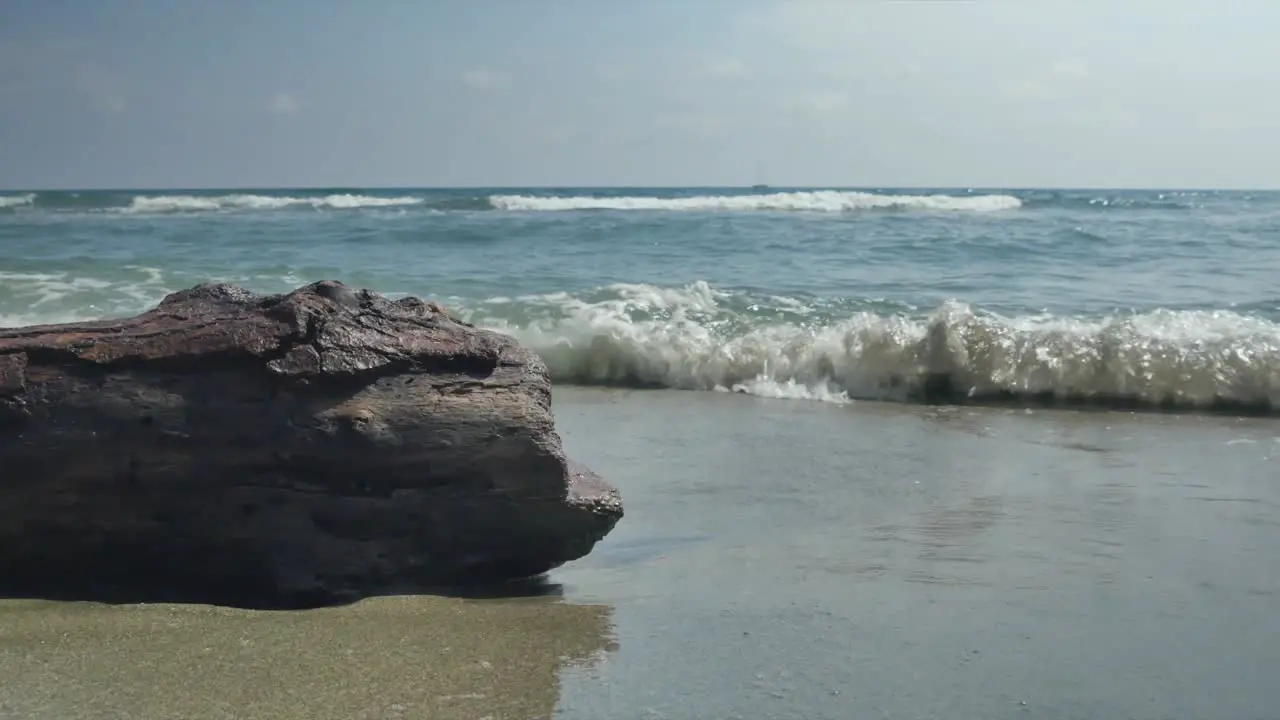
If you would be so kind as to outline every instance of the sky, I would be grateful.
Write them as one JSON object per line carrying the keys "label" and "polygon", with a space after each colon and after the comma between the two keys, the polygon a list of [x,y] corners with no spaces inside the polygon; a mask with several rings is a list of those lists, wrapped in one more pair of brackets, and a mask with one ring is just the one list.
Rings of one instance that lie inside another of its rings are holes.
{"label": "sky", "polygon": [[1280,188],[1280,3],[1273,0],[878,1],[867,0],[307,0],[0,0],[0,187],[15,189],[88,188],[749,185],[913,187]]}

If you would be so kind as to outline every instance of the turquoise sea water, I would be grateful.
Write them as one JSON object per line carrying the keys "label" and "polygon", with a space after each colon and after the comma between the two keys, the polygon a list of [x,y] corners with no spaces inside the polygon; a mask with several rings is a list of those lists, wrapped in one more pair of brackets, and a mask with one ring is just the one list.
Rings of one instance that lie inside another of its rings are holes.
{"label": "turquoise sea water", "polygon": [[543,354],[560,383],[722,390],[831,400],[928,398],[928,377],[946,375],[953,395],[1088,398],[1103,405],[1142,402],[1197,406],[1226,403],[1266,408],[1280,399],[1280,193],[1173,191],[722,189],[470,189],[448,190],[334,188],[270,190],[8,192],[0,197],[0,326],[136,313],[177,289],[219,279],[266,292],[284,291],[313,280],[334,279],[393,295],[412,294],[442,300],[459,316],[513,334]]}

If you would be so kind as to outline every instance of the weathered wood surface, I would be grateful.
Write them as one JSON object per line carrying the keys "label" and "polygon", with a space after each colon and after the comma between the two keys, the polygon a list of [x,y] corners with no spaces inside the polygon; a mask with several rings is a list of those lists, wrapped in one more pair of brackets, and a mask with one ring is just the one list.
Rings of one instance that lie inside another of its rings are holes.
{"label": "weathered wood surface", "polygon": [[126,320],[0,329],[0,595],[15,588],[72,595],[112,588],[141,595],[272,605],[306,604],[449,583],[469,583],[535,575],[587,554],[623,515],[617,492],[588,470],[566,460],[550,412],[550,380],[540,358],[508,337],[455,321],[439,306],[412,298],[395,301],[327,281],[266,298],[229,285],[207,285],[172,294],[154,310]]}

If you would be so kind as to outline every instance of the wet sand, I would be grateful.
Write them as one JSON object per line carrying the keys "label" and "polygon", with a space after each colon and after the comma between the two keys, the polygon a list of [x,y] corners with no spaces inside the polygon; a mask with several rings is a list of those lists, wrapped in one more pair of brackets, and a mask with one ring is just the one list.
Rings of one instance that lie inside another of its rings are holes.
{"label": "wet sand", "polygon": [[1131,414],[919,408],[863,403],[847,407],[692,392],[626,392],[556,388],[556,412],[567,449],[621,487],[628,515],[592,555],[552,574],[549,596],[499,599],[388,598],[303,613],[259,613],[202,607],[77,605],[24,601],[0,601],[0,717],[29,718],[765,718],[1183,718],[1204,720],[1278,717],[1280,656],[1280,422]]}
{"label": "wet sand", "polygon": [[372,599],[348,607],[299,612],[260,612],[187,605],[112,606],[13,600],[0,607],[0,718],[274,718],[299,720],[385,718],[551,718],[558,698],[558,675],[562,667],[590,661],[609,647],[611,627],[608,607],[564,604],[553,598],[478,600],[410,597]]}

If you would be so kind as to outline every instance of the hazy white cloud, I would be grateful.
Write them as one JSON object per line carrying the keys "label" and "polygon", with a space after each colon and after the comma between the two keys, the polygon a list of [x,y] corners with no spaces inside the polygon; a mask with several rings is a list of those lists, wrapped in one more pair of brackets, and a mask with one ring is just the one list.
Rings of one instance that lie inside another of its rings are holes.
{"label": "hazy white cloud", "polygon": [[1058,99],[1060,94],[1053,84],[1044,80],[1023,78],[1006,80],[999,83],[999,89],[1002,95],[1007,98],[1017,100],[1050,101]]}
{"label": "hazy white cloud", "polygon": [[497,73],[485,67],[476,67],[465,71],[462,76],[462,80],[465,85],[473,89],[482,91],[496,89],[504,86],[510,81],[507,76]]}
{"label": "hazy white cloud", "polygon": [[272,97],[268,105],[268,111],[272,114],[281,115],[292,114],[300,111],[300,105],[296,98],[290,94],[281,92]]}
{"label": "hazy white cloud", "polygon": [[[771,182],[811,184],[1167,184],[1198,173],[1208,181],[1276,185],[1280,148],[1267,134],[1280,123],[1280,101],[1264,90],[1280,83],[1280,45],[1271,37],[1280,22],[1280,2],[1205,3],[1201,0],[1134,0],[1122,3],[876,2],[853,0],[757,0],[725,13],[689,12],[683,3],[630,3],[606,13],[583,13],[571,3],[511,4],[510,32],[475,24],[468,13],[438,13],[422,3],[406,5],[404,13],[364,15],[370,31],[352,35],[353,52],[339,57],[302,38],[244,36],[245,50],[211,64],[185,49],[241,38],[234,14],[208,14],[223,27],[195,27],[124,3],[106,38],[85,27],[76,42],[54,41],[68,26],[51,13],[35,12],[0,37],[0,179],[19,184],[100,182],[255,182],[270,178],[331,182],[472,183],[711,182],[748,172],[753,158],[767,155]],[[220,114],[195,109],[233,106],[279,122],[306,116],[270,155],[246,144]],[[384,82],[354,88],[348,78],[377,77],[389,54],[444,85],[411,94]],[[262,58],[307,58],[316,76],[344,79],[298,85],[258,72]],[[74,122],[97,128],[80,138],[103,152],[43,137],[38,146],[66,148],[57,162],[46,162],[25,128],[52,133]],[[383,130],[360,144],[333,146],[330,139],[374,121],[384,117]],[[182,123],[211,142],[165,146],[174,136],[151,129]],[[161,162],[132,161],[137,144],[154,142]],[[534,17],[563,30],[555,39],[526,23]],[[174,36],[164,47],[147,43],[158,31]],[[264,12],[286,19],[290,10],[268,5]],[[423,134],[422,127],[447,127],[454,132]],[[333,17],[358,16],[344,5]]]}
{"label": "hazy white cloud", "polygon": [[699,112],[660,114],[654,120],[654,126],[661,130],[671,130],[708,137],[718,135],[724,127],[725,123],[723,118],[715,114]]}
{"label": "hazy white cloud", "polygon": [[544,134],[545,139],[554,145],[567,145],[580,138],[583,134],[582,130],[576,125],[569,123],[561,123],[547,128]]}
{"label": "hazy white cloud", "polygon": [[1061,115],[1061,119],[1068,124],[1089,128],[1100,129],[1112,129],[1129,130],[1136,129],[1139,125],[1138,116],[1132,111],[1122,107],[1103,105],[1095,107],[1067,111]]}
{"label": "hazy white cloud", "polygon": [[803,94],[792,97],[785,103],[787,107],[818,114],[825,114],[837,112],[846,109],[851,104],[848,96],[843,93],[832,91],[826,91]]}
{"label": "hazy white cloud", "polygon": [[1061,76],[1077,78],[1084,78],[1088,76],[1088,69],[1085,63],[1078,59],[1062,59],[1053,63],[1050,70],[1055,74]]}
{"label": "hazy white cloud", "polygon": [[1211,111],[1199,114],[1199,123],[1206,129],[1225,132],[1238,131],[1252,128],[1256,124],[1254,118],[1247,114],[1235,112]]}
{"label": "hazy white cloud", "polygon": [[633,73],[629,68],[613,65],[598,65],[594,69],[593,74],[596,79],[606,82],[617,82],[625,80],[631,77]]}
{"label": "hazy white cloud", "polygon": [[1052,101],[1061,99],[1088,77],[1087,66],[1081,60],[1059,60],[1052,63],[1043,71],[1005,80],[999,83],[1000,93],[1008,98],[1031,101]]}
{"label": "hazy white cloud", "polygon": [[747,72],[747,67],[742,61],[735,59],[719,59],[707,63],[703,68],[703,73],[709,76],[727,78],[744,76]]}

